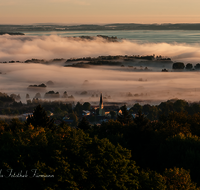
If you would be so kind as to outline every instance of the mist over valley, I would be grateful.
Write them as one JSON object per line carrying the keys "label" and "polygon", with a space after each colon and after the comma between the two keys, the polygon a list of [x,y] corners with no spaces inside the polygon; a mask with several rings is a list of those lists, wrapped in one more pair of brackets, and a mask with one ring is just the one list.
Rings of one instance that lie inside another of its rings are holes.
{"label": "mist over valley", "polygon": [[[126,102],[131,105],[137,102],[155,104],[165,100],[177,98],[185,99],[188,101],[198,101],[199,89],[197,82],[199,78],[198,70],[191,70],[182,69],[181,72],[176,72],[172,68],[173,63],[177,62],[190,63],[195,67],[200,59],[200,53],[199,44],[177,43],[168,43],[164,42],[160,43],[138,43],[134,41],[121,38],[101,36],[88,36],[74,37],[54,35],[46,36],[13,36],[7,34],[0,36],[0,64],[1,80],[0,91],[9,94],[20,94],[22,102],[26,102],[26,94],[29,94],[31,99],[37,97],[36,94],[40,93],[40,98],[46,98],[45,94],[51,91],[60,94],[53,97],[53,100],[82,102],[87,101],[98,103],[99,99],[99,95],[102,91],[105,97],[105,101],[112,102]],[[50,86],[45,84],[49,81],[52,81],[54,85]],[[45,89],[36,87],[42,84],[46,85]],[[31,91],[28,87],[32,85],[37,85]],[[67,94],[66,98],[61,98],[66,90]],[[164,70],[169,72],[160,72]]]}
{"label": "mist over valley", "polygon": [[[9,63],[5,64],[0,64],[2,73],[0,76],[1,82],[0,87],[0,91],[9,94],[20,94],[22,102],[26,103],[26,94],[29,94],[31,100],[37,93],[41,93],[41,98],[44,99],[46,93],[50,91],[59,92],[59,98],[48,98],[48,100],[71,101],[76,101],[84,102],[86,101],[99,103],[99,94],[102,92],[105,98],[104,101],[113,102],[126,102],[129,104],[133,104],[136,102],[155,104],[159,103],[162,101],[176,98],[185,99],[189,101],[199,101],[199,96],[200,90],[198,83],[200,77],[198,72],[137,72],[121,70],[121,67],[117,66],[94,66],[90,68],[82,68],[64,67],[56,65],[49,65],[29,63],[30,64],[20,63]],[[39,85],[43,83],[46,87],[44,88],[36,87],[31,90],[27,88],[31,85]],[[68,96],[64,98],[61,98],[66,90]],[[52,81],[54,85],[48,85],[47,81]],[[73,95],[73,99],[67,97]]]}

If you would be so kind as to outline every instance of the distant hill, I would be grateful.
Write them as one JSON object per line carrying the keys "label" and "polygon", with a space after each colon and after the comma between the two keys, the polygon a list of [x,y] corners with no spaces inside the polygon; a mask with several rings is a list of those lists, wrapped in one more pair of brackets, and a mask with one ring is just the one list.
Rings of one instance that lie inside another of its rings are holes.
{"label": "distant hill", "polygon": [[26,35],[24,33],[16,32],[0,32],[0,35],[6,35],[4,34],[13,35]]}
{"label": "distant hill", "polygon": [[[120,23],[116,24],[96,25],[89,24],[91,25],[56,25],[51,24],[25,25],[0,25],[0,33],[7,33],[11,35],[24,35],[21,33],[16,32],[18,33],[12,32],[14,33],[10,33],[10,31],[69,31],[94,30],[200,30],[200,23],[195,23],[189,24],[191,23],[165,24],[149,24],[123,23]],[[3,32],[3,31],[7,31],[8,32]]]}

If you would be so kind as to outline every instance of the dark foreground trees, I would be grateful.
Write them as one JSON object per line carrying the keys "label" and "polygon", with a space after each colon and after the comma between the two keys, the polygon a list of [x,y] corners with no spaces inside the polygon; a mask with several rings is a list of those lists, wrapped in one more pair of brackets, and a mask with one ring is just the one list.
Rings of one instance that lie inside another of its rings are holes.
{"label": "dark foreground trees", "polygon": [[[64,125],[62,128],[58,128],[53,132],[46,132],[44,128],[40,127],[34,128],[30,123],[28,128],[21,126],[21,130],[14,133],[2,130],[1,136],[1,145],[0,152],[2,156],[0,158],[0,165],[2,169],[2,173],[1,174],[5,176],[1,184],[2,189],[63,189],[101,189],[137,189],[139,185],[138,178],[138,168],[136,166],[134,161],[130,160],[131,152],[119,145],[115,146],[106,139],[91,138],[81,130],[72,129],[72,128]],[[23,175],[27,172],[28,177],[16,179],[9,177],[8,169],[13,169],[13,172],[18,173],[22,171]],[[33,169],[37,169],[37,175],[48,175],[53,177],[46,178],[34,176]]]}
{"label": "dark foreground trees", "polygon": [[40,106],[42,105],[39,105],[34,109],[33,114],[32,116],[29,115],[26,122],[27,127],[30,123],[31,124],[35,127],[39,126],[42,127],[52,129],[54,125],[54,120],[49,118],[47,115],[46,111]]}
{"label": "dark foreground trees", "polygon": [[[168,115],[163,115],[160,119],[156,121],[152,121],[148,120],[146,116],[140,112],[132,122],[127,124],[121,123],[117,121],[111,121],[102,124],[100,128],[91,129],[90,135],[93,136],[98,135],[99,138],[108,138],[113,144],[117,145],[118,143],[124,147],[130,149],[132,154],[132,158],[141,168],[146,169],[148,168],[161,174],[167,169],[174,168],[182,168],[186,171],[190,170],[190,174],[186,172],[188,180],[191,181],[198,183],[200,186],[200,170],[199,161],[200,149],[199,145],[200,131],[200,112],[193,115],[190,115],[185,112],[172,112]],[[178,184],[182,174],[175,176],[174,185]],[[182,106],[184,102],[180,103],[179,101],[175,104]],[[176,188],[172,186],[172,187],[166,189],[182,189],[177,187]],[[145,172],[146,179],[150,178]],[[183,105],[187,107],[189,105],[185,104]],[[176,169],[175,173],[179,171]]]}
{"label": "dark foreground trees", "polygon": [[[24,190],[28,189],[57,190],[72,189],[76,190],[105,189],[113,190],[118,189],[128,190],[131,189],[135,190],[152,189],[162,190],[187,189],[197,189],[195,182],[199,183],[200,174],[199,159],[199,137],[195,136],[198,131],[199,117],[195,116],[187,118],[185,113],[174,113],[164,117],[158,121],[151,122],[141,114],[137,119],[127,123],[111,120],[102,124],[101,126],[95,126],[86,130],[76,129],[63,124],[52,129],[41,125],[25,124],[16,119],[9,122],[0,121],[0,166],[2,178],[1,179],[1,189],[17,189]],[[48,121],[45,116],[37,119],[43,123]],[[26,177],[15,177],[19,175],[26,175]],[[41,108],[37,108],[41,112]],[[191,136],[190,131],[193,131]],[[175,130],[173,133],[173,126]],[[10,173],[13,174],[11,178]]]}
{"label": "dark foreground trees", "polygon": [[34,128],[30,123],[28,128],[19,122],[15,121],[16,128],[8,131],[9,127],[5,123],[1,123],[1,130],[0,141],[1,145],[0,150],[1,155],[0,159],[1,173],[1,185],[2,189],[18,189],[22,190],[31,189],[39,189],[45,190],[49,189],[56,190],[72,189],[77,190],[81,189],[85,190],[92,189],[107,189],[111,190],[120,189],[141,189],[139,190],[148,189],[166,190],[171,189],[197,189],[196,184],[191,181],[190,174],[187,170],[177,168],[171,169],[166,169],[163,174],[150,170],[141,170],[131,158],[131,151],[119,145],[115,146],[107,139],[100,139],[96,137],[92,138],[81,130],[74,129],[68,126],[64,125],[53,132],[47,131],[41,127]]}

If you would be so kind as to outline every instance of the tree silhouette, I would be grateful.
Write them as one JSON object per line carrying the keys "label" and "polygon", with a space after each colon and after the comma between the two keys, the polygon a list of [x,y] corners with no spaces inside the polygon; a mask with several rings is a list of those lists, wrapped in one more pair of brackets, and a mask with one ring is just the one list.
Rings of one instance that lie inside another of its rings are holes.
{"label": "tree silhouette", "polygon": [[185,67],[184,63],[180,62],[175,62],[177,63],[173,63],[172,68],[173,69],[184,69]]}
{"label": "tree silhouette", "polygon": [[92,105],[88,102],[85,102],[82,107],[83,110],[90,110],[91,106]]}
{"label": "tree silhouette", "polygon": [[175,64],[174,62],[172,68],[175,69],[184,69],[185,67],[184,63],[180,62],[176,62]]}
{"label": "tree silhouette", "polygon": [[77,127],[77,126],[79,122],[77,115],[73,112],[70,114],[70,119],[73,120],[72,125],[73,126]]}
{"label": "tree silhouette", "polygon": [[190,63],[188,63],[185,68],[186,69],[188,69],[189,70],[193,68],[193,65]]}
{"label": "tree silhouette", "polygon": [[78,128],[85,130],[90,129],[90,125],[89,122],[86,117],[83,117],[81,121],[78,126]]}
{"label": "tree silhouette", "polygon": [[131,122],[132,122],[132,116],[131,116],[129,111],[127,109],[126,105],[125,105],[121,107],[122,114],[118,114],[117,116],[117,120],[121,123],[123,124],[127,124]]}
{"label": "tree silhouette", "polygon": [[138,113],[135,118],[134,121],[137,125],[137,126],[142,127],[142,126],[145,127],[147,125],[148,121],[148,120],[144,115],[144,113],[143,115],[140,109],[138,112]]}
{"label": "tree silhouette", "polygon": [[136,113],[140,110],[142,110],[142,106],[138,103],[136,103],[131,109],[132,112],[135,113]]}
{"label": "tree silhouette", "polygon": [[31,124],[35,127],[42,126],[40,127],[48,128],[52,129],[54,126],[54,120],[49,118],[47,115],[46,111],[40,106],[42,105],[39,105],[34,109],[33,114],[32,116],[29,115],[26,121],[26,125],[27,127],[30,123]]}
{"label": "tree silhouette", "polygon": [[114,111],[110,111],[111,118],[114,119],[116,116],[116,112]]}
{"label": "tree silhouette", "polygon": [[77,102],[76,107],[75,105],[74,112],[75,112],[79,115],[83,114],[82,113],[83,107],[83,105],[79,103],[81,102]]}
{"label": "tree silhouette", "polygon": [[197,63],[195,66],[194,65],[195,69],[199,70],[200,68],[200,63]]}

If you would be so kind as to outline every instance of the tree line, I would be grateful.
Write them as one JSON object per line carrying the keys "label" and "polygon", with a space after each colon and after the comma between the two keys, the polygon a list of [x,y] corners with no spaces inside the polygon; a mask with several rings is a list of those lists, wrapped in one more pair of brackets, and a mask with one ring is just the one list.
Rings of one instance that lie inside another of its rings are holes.
{"label": "tree line", "polygon": [[192,70],[196,69],[194,70],[199,70],[200,68],[200,63],[198,63],[193,67],[194,66],[190,63],[187,63],[186,65],[182,62],[175,62],[174,64],[173,62],[172,68],[175,69],[181,69]]}

